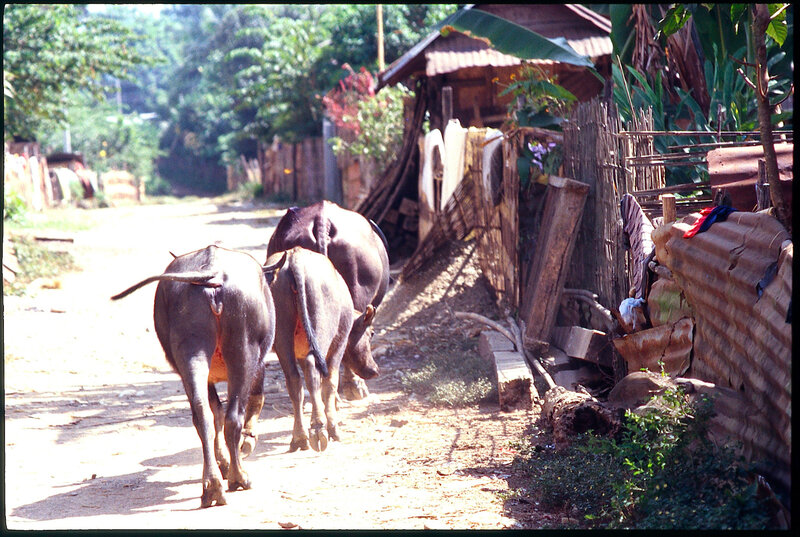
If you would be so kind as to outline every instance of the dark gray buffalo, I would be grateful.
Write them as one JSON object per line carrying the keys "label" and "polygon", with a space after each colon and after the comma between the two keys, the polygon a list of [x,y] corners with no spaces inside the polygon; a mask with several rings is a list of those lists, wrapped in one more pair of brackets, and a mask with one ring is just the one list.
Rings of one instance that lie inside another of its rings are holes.
{"label": "dark gray buffalo", "polygon": [[[368,305],[378,308],[389,286],[389,262],[385,238],[377,225],[360,214],[343,208],[332,202],[326,200],[302,208],[290,207],[279,222],[268,244],[267,256],[299,246],[327,256],[343,278],[349,290],[355,309],[364,313]],[[356,377],[358,370],[345,355],[341,382],[343,395],[350,399],[363,399],[369,392],[364,382]],[[373,376],[378,374],[378,366],[372,361],[367,372]]]}
{"label": "dark gray buffalo", "polygon": [[[263,405],[262,387],[265,369],[265,357],[273,345],[275,330],[275,309],[265,276],[275,267],[263,267],[250,255],[212,245],[174,258],[163,274],[147,278],[112,298],[118,300],[152,281],[159,281],[155,294],[154,309],[155,330],[170,365],[181,377],[192,411],[193,422],[200,437],[203,451],[203,480],[202,507],[226,504],[221,481],[227,477],[228,491],[251,488],[251,482],[242,467],[239,451],[240,442],[247,455],[256,443],[252,430]],[[223,381],[228,382],[228,402],[225,415],[214,384]],[[221,449],[222,426],[229,456]],[[243,444],[243,426],[251,441]]]}
{"label": "dark gray buffalo", "polygon": [[[327,448],[328,439],[336,441],[340,440],[337,424],[335,399],[338,383],[340,363],[347,358],[357,374],[367,379],[377,375],[370,349],[371,326],[375,311],[373,305],[367,305],[363,313],[355,309],[346,283],[327,257],[299,246],[271,256],[267,262],[279,267],[270,286],[276,307],[276,332],[274,348],[286,377],[287,387],[293,405],[294,423],[290,451],[309,448],[309,440],[315,452]],[[302,417],[304,397],[301,374],[301,368],[312,403],[312,412],[309,433],[304,430]],[[321,432],[325,421],[328,438]]]}

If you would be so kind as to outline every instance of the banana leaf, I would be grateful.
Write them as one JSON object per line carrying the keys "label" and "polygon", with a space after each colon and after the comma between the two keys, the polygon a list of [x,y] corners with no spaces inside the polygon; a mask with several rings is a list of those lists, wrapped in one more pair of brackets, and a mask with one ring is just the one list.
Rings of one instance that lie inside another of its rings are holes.
{"label": "banana leaf", "polygon": [[586,57],[580,55],[572,49],[564,38],[547,38],[522,26],[484,11],[469,9],[461,9],[444,20],[438,27],[441,34],[446,36],[452,31],[457,31],[488,43],[491,47],[500,52],[515,56],[521,59],[543,59],[592,68],[594,64]]}

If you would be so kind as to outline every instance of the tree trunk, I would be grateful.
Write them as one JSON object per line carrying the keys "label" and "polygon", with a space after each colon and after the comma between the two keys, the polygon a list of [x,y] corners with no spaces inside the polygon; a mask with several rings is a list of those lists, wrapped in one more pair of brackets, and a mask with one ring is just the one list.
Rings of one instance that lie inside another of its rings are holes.
{"label": "tree trunk", "polygon": [[792,233],[791,221],[780,184],[778,167],[773,138],[771,120],[774,109],[769,103],[767,92],[769,77],[767,70],[766,35],[766,29],[770,22],[770,13],[767,4],[756,4],[751,6],[753,19],[753,38],[754,42],[757,68],[756,94],[758,107],[758,117],[765,162],[767,180],[776,218]]}

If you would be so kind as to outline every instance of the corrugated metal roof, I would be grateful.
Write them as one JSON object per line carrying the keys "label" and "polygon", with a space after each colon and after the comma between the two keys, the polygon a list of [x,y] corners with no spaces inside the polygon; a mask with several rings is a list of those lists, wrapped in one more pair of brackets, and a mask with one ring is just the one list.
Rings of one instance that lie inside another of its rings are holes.
{"label": "corrugated metal roof", "polygon": [[[792,268],[793,248],[790,235],[776,219],[768,214],[739,211],[729,215],[726,221],[713,224],[707,231],[685,240],[682,235],[701,217],[696,212],[675,223],[657,228],[652,235],[658,262],[670,269],[695,314],[694,358],[688,375],[737,391],[746,402],[731,422],[731,432],[741,440],[754,461],[763,458],[771,463],[763,470],[785,487],[790,484],[792,327],[786,320],[792,293]],[[774,262],[778,262],[777,273],[758,298],[756,286]]]}
{"label": "corrugated metal roof", "polygon": [[[454,31],[444,38],[438,31],[434,31],[387,67],[377,78],[377,88],[394,84],[422,69],[419,56],[423,55],[426,64],[424,68],[427,76],[448,73],[467,67],[496,66],[511,66],[520,64],[519,58],[498,52],[490,48],[486,43]],[[587,21],[597,30],[584,28],[573,32],[569,27],[564,27],[565,21],[561,21],[558,27],[544,32],[540,28],[537,33],[551,37],[565,36],[570,46],[578,53],[593,58],[611,54],[613,48],[610,37],[610,21],[580,6],[558,4],[569,9],[567,19],[572,17],[579,21]],[[480,4],[471,4],[462,9],[481,9]],[[553,64],[551,60],[534,60],[540,64]],[[536,4],[530,8],[540,9],[546,5]],[[524,6],[512,4],[516,9]],[[496,9],[499,5],[487,4]],[[596,31],[597,35],[586,35],[590,34]]]}
{"label": "corrugated metal roof", "polygon": [[[426,75],[430,77],[456,71],[464,68],[489,66],[502,67],[520,65],[521,60],[514,56],[501,53],[489,47],[486,43],[462,34],[452,34],[446,39],[437,40],[428,46],[424,54],[426,61]],[[587,38],[567,39],[568,44],[579,54],[589,56],[593,58],[612,53],[612,44],[609,37],[588,37]],[[555,63],[551,60],[530,60],[534,64],[547,65]]]}
{"label": "corrugated metal roof", "polygon": [[[713,190],[724,188],[731,197],[732,205],[741,210],[752,210],[757,204],[755,185],[758,180],[758,160],[764,158],[762,145],[726,148],[720,148],[709,151],[707,157],[709,179]],[[793,157],[793,143],[776,143],[774,147],[776,154],[779,171],[780,182],[786,203],[791,207],[792,199]]]}

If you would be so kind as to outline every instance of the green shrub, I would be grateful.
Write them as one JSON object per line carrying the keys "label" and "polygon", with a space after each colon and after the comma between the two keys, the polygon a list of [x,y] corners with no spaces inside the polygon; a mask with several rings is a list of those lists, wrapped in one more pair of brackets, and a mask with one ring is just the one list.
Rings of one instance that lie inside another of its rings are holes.
{"label": "green shrub", "polygon": [[267,196],[267,201],[272,203],[279,204],[288,204],[294,201],[290,194],[280,192]]}
{"label": "green shrub", "polygon": [[22,196],[16,192],[9,190],[4,190],[4,203],[3,220],[6,221],[21,222],[24,218],[27,212],[27,206]]}
{"label": "green shrub", "polygon": [[153,176],[145,179],[145,194],[151,196],[167,196],[172,194],[172,187],[169,182],[168,182],[159,175],[157,174]]}
{"label": "green shrub", "polygon": [[24,295],[27,284],[38,278],[55,276],[78,268],[72,255],[67,252],[54,252],[38,244],[35,240],[22,237],[14,237],[13,242],[16,257],[20,270],[16,275],[15,281],[7,285],[3,284],[3,295]]}
{"label": "green shrub", "polygon": [[490,379],[492,373],[489,364],[478,355],[473,341],[465,339],[460,341],[442,343],[429,349],[425,348],[427,360],[418,370],[401,373],[401,386],[406,393],[416,394],[435,406],[454,407],[462,407],[474,404],[489,397],[495,389]]}
{"label": "green shrub", "polygon": [[259,182],[245,182],[238,187],[238,193],[246,199],[251,199],[260,198],[264,196],[264,191],[263,184]]}
{"label": "green shrub", "polygon": [[530,485],[547,508],[577,509],[590,527],[641,529],[766,529],[770,516],[767,508],[756,496],[756,486],[749,478],[751,467],[742,460],[731,446],[717,448],[709,440],[706,433],[713,406],[706,400],[691,404],[680,390],[669,390],[653,400],[649,408],[639,415],[627,411],[624,431],[616,438],[597,437],[590,434],[579,436],[572,445],[560,451],[538,447],[521,449],[516,464],[522,465],[530,477]]}

